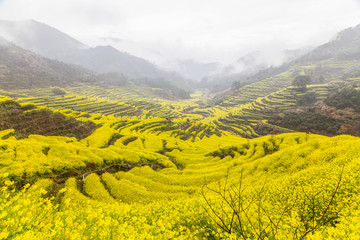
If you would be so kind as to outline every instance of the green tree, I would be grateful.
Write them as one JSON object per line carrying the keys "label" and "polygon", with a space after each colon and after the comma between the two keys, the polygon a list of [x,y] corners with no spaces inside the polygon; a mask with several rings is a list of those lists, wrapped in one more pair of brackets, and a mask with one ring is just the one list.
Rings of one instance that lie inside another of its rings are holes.
{"label": "green tree", "polygon": [[231,86],[231,90],[236,90],[240,88],[244,85],[243,83],[237,80],[238,81],[234,81]]}
{"label": "green tree", "polygon": [[53,94],[56,95],[65,95],[66,93],[63,89],[56,87],[52,89]]}
{"label": "green tree", "polygon": [[311,78],[309,76],[305,75],[300,75],[296,77],[295,77],[292,83],[293,86],[297,87],[297,88],[302,90],[306,90],[306,86],[311,83]]}

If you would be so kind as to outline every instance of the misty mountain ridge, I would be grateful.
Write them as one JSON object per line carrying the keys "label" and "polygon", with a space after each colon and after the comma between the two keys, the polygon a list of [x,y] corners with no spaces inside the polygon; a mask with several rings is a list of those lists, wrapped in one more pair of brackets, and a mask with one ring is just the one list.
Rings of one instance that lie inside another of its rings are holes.
{"label": "misty mountain ridge", "polygon": [[167,70],[160,68],[146,60],[118,50],[111,46],[97,46],[93,48],[89,47],[68,35],[52,27],[34,20],[20,21],[8,21],[0,20],[0,34],[10,41],[23,48],[27,49],[47,58],[54,59],[68,63],[79,65],[97,73],[118,72],[132,78],[163,78],[172,82],[177,85],[189,89],[195,85],[183,77],[199,81],[205,78],[208,82],[213,80],[218,81],[224,78],[224,82],[231,82],[235,79],[241,76],[254,74],[263,69],[273,66],[278,66],[285,62],[291,61],[302,54],[304,50],[295,50],[273,51],[270,49],[250,53],[240,58],[235,62],[222,68],[221,63],[214,62],[208,63],[202,63],[195,60],[188,59],[175,61],[170,64],[172,71]]}
{"label": "misty mountain ridge", "polygon": [[356,26],[348,28],[336,34],[335,37],[328,42],[318,47],[312,51],[296,60],[295,63],[304,62],[312,62],[332,58],[340,60],[353,59],[360,59],[360,24]]}
{"label": "misty mountain ridge", "polygon": [[45,24],[33,20],[21,21],[6,21],[0,20],[0,34],[10,41],[23,48],[34,52],[45,57],[68,63],[79,65],[96,73],[118,72],[132,78],[152,78],[157,79],[162,78],[173,83],[179,87],[189,89],[192,83],[188,80],[186,80],[178,73],[168,71],[164,71],[146,60],[118,50],[111,46],[98,46],[94,48],[89,47],[79,41],[56,29]]}
{"label": "misty mountain ridge", "polygon": [[[335,61],[347,65],[346,61],[356,61],[360,59],[360,24],[356,26],[348,28],[338,33],[330,41],[315,48],[310,47],[297,50],[287,50],[283,51],[284,61],[281,65],[270,65],[264,60],[269,58],[262,58],[260,52],[255,52],[242,57],[234,63],[224,68],[223,73],[207,77],[203,79],[200,85],[202,88],[207,87],[215,91],[221,91],[230,88],[234,82],[241,83],[237,86],[245,85],[261,81],[287,71],[292,68],[299,67],[306,65],[313,64],[317,65],[316,69],[304,71],[304,74],[308,74],[317,81],[320,78],[327,77],[332,80],[337,77],[358,76],[360,73],[355,62],[344,68],[336,69],[330,65],[326,68],[321,68],[322,62],[327,65],[326,61]],[[299,73],[293,72],[291,76],[294,76]],[[247,69],[247,71],[241,72],[242,69]],[[241,73],[231,74],[237,71]],[[255,60],[260,59],[260,61]]]}
{"label": "misty mountain ridge", "polygon": [[270,49],[262,51],[255,51],[245,55],[241,57],[235,62],[229,65],[224,67],[220,74],[222,76],[227,76],[235,74],[249,75],[254,74],[260,70],[271,67],[276,67],[288,63],[309,52],[314,48],[312,47],[306,47],[301,49],[291,50],[283,50],[279,51]]}
{"label": "misty mountain ridge", "polygon": [[240,76],[246,76],[254,74],[261,70],[271,67],[276,67],[290,62],[311,51],[315,47],[305,47],[294,50],[277,50],[267,49],[260,51],[260,50],[249,53],[241,57],[237,60],[229,65],[225,65],[219,62],[202,62],[192,59],[178,59],[169,63],[168,62],[169,68],[173,69],[188,78],[198,81],[203,81],[207,82],[216,81],[232,81]]}
{"label": "misty mountain ridge", "polygon": [[152,79],[146,78],[132,79],[116,72],[100,74],[95,74],[91,71],[77,65],[68,64],[55,60],[45,58],[30,51],[21,48],[12,43],[8,42],[4,38],[0,37],[0,89],[8,90],[21,89],[47,88],[50,87],[70,87],[84,85],[95,85],[101,88],[123,87],[129,90],[129,92],[142,92],[149,97],[152,97],[177,100],[175,99],[189,98],[189,92],[186,90],[165,79],[160,78]]}
{"label": "misty mountain ridge", "polygon": [[96,78],[91,72],[80,67],[49,59],[40,56],[28,50],[23,49],[11,43],[0,37],[0,81],[2,89],[34,88],[58,86],[63,87],[83,82],[84,83],[96,82]]}
{"label": "misty mountain ridge", "polygon": [[245,55],[241,57],[233,63],[222,68],[222,70],[214,74],[204,77],[200,83],[201,88],[206,88],[212,89],[216,88],[217,91],[221,91],[229,88],[234,81],[241,81],[245,80],[263,70],[280,66],[288,63],[311,51],[314,47],[305,47],[300,49],[292,50],[280,50],[282,51],[268,49],[263,51],[255,51]]}
{"label": "misty mountain ridge", "polygon": [[[286,64],[276,67],[272,67],[264,69],[253,75],[248,76],[241,78],[239,76],[227,90],[219,93],[214,99],[219,103],[223,103],[227,106],[233,106],[256,100],[257,97],[261,97],[257,93],[249,94],[253,89],[263,89],[262,96],[278,91],[285,87],[291,86],[294,78],[300,75],[305,75],[310,78],[312,84],[328,84],[332,82],[345,81],[353,82],[356,86],[356,80],[360,79],[360,24],[355,27],[346,29],[338,33],[335,38],[324,44],[317,47],[308,53]],[[216,89],[218,89],[225,84],[219,85]]]}

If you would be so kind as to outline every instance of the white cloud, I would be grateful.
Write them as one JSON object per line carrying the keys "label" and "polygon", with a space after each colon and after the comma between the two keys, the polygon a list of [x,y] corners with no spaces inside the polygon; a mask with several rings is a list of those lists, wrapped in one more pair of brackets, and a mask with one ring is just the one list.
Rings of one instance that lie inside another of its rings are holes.
{"label": "white cloud", "polygon": [[[343,29],[360,23],[360,7],[358,0],[274,0],[270,1],[262,0],[249,0],[245,1],[231,0],[108,0],[101,1],[91,0],[65,0],[59,1],[37,0],[0,0],[0,15],[2,19],[16,20],[21,19],[34,19],[53,26],[90,45],[110,43],[121,49],[133,54],[147,58],[155,62],[164,64],[170,58],[193,58],[203,61],[217,61],[230,62],[251,51],[268,47],[268,42],[275,41],[280,43],[281,47],[294,48],[326,42],[335,33]],[[116,42],[103,41],[107,37],[123,39]]]}

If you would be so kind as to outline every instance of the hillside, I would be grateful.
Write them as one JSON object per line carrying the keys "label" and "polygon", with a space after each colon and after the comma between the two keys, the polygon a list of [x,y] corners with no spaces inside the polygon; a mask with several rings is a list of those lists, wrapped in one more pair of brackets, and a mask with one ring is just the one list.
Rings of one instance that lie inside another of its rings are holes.
{"label": "hillside", "polygon": [[78,67],[53,60],[46,59],[29,51],[20,48],[0,37],[0,80],[2,89],[9,89],[28,88],[28,89],[41,87],[60,86],[62,87],[82,82],[94,82],[96,79],[94,75],[88,71]]}

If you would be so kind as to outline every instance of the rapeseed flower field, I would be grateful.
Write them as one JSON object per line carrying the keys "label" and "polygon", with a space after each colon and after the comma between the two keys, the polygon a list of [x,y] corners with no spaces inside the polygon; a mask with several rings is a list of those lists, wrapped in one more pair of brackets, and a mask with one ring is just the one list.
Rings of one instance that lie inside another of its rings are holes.
{"label": "rapeseed flower field", "polygon": [[[246,139],[216,128],[212,123],[200,123],[192,120],[182,119],[171,120],[162,118],[122,117],[112,115],[84,114],[66,110],[52,110],[83,121],[94,121],[98,126],[90,135],[82,139],[64,136],[46,136],[33,134],[23,138],[17,138],[14,129],[0,130],[0,239],[360,239],[359,222],[360,161],[360,138],[346,135],[332,137],[303,133],[289,133]],[[5,102],[13,101],[6,97]]]}
{"label": "rapeseed flower field", "polygon": [[[1,186],[0,215],[1,239],[229,239],[257,238],[266,239],[299,239],[303,237],[314,239],[357,239],[360,234],[356,231],[359,214],[359,160],[360,139],[349,136],[328,137],[301,133],[290,133],[247,140],[233,136],[214,136],[193,142],[188,140],[171,139],[168,135],[157,135],[164,140],[174,142],[174,148],[163,154],[140,148],[136,145],[128,146],[114,144],[106,148],[87,146],[86,139],[80,142],[72,138],[31,136],[27,139],[17,140],[11,137],[1,140]],[[100,168],[113,164],[144,164],[125,172],[92,172],[84,173],[79,170],[91,159]],[[64,183],[54,182],[54,172],[61,172],[67,169],[78,169],[79,176],[68,177]],[[150,167],[153,160],[164,164],[163,168],[155,170]],[[151,134],[144,136],[139,133],[139,137],[151,142]],[[46,155],[42,151],[44,146],[50,148]],[[132,152],[136,152],[137,159],[132,156]],[[28,179],[23,179],[24,171]],[[183,169],[177,168],[180,162]]]}

